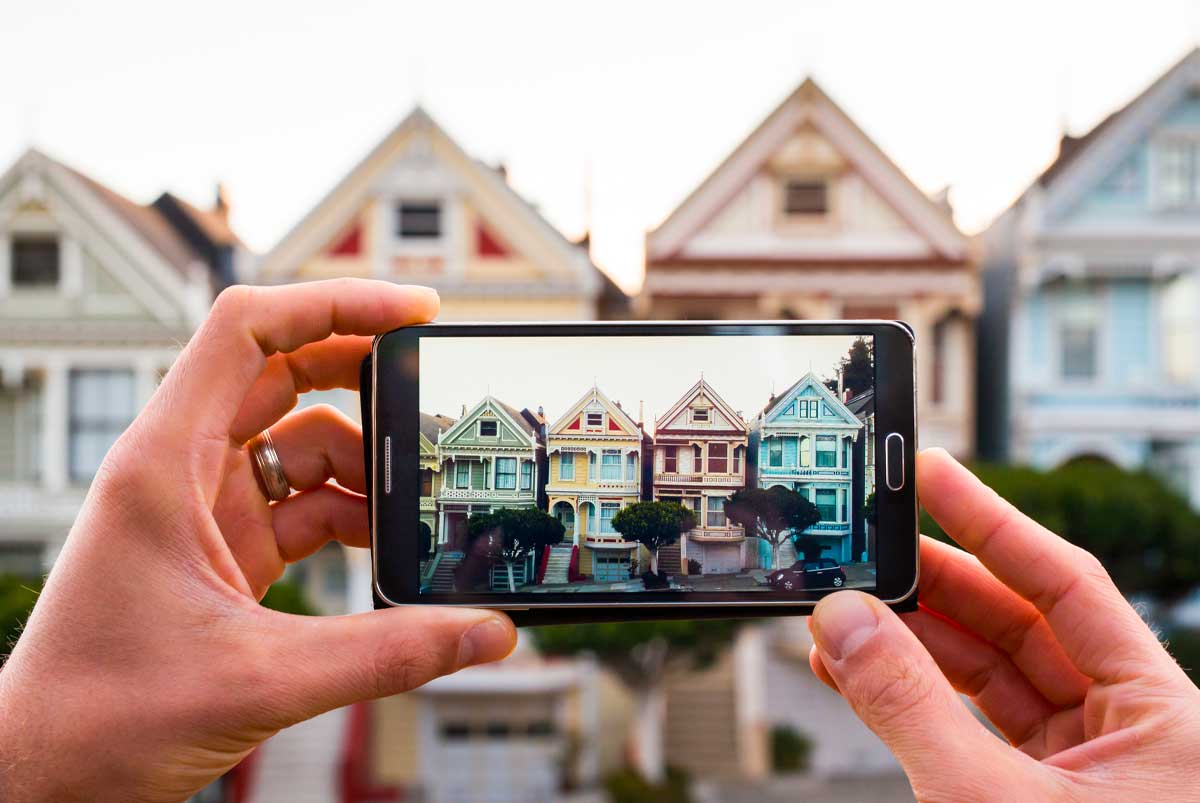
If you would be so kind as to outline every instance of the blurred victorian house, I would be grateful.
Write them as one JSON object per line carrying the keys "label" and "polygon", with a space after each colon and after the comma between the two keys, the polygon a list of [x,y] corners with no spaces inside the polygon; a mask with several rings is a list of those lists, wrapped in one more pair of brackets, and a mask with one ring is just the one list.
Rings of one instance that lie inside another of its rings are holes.
{"label": "blurred victorian house", "polygon": [[1127,469],[1150,468],[1200,505],[1200,351],[1196,348],[1200,291],[1200,49],[1193,51],[1139,95],[1081,137],[1063,135],[1057,159],[983,235],[986,300],[981,337],[980,387],[988,390],[981,402],[981,444],[988,458],[1017,460],[1048,469],[1078,458],[1100,458]]}
{"label": "blurred victorian house", "polygon": [[647,234],[645,283],[637,311],[644,317],[669,319],[898,318],[911,324],[917,336],[918,398],[922,445],[942,445],[961,457],[971,455],[974,445],[975,319],[980,307],[979,283],[968,241],[955,225],[944,196],[928,198],[814,82],[808,79],[763,121],[659,226]]}
{"label": "blurred victorian house", "polygon": [[227,200],[219,190],[214,208],[202,209],[166,192],[151,204],[141,205],[37,150],[28,150],[0,178],[0,572],[40,576],[55,558],[104,454],[147,401],[183,344],[203,319],[216,293],[247,268],[249,255],[229,225]]}

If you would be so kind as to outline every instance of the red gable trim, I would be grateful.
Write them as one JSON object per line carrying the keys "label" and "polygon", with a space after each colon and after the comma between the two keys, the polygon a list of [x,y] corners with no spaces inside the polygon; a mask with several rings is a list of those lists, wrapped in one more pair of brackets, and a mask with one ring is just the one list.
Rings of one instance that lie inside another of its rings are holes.
{"label": "red gable trim", "polygon": [[581,417],[577,417],[566,429],[576,431],[580,430],[581,426]]}
{"label": "red gable trim", "polygon": [[622,431],[620,427],[614,419],[610,417],[608,421],[608,430],[611,431],[621,432]]}
{"label": "red gable trim", "polygon": [[328,256],[357,256],[361,254],[361,225],[355,223],[351,228],[342,235],[328,251]]}
{"label": "red gable trim", "polygon": [[510,251],[481,221],[476,228],[476,252],[479,257],[502,257],[509,256]]}

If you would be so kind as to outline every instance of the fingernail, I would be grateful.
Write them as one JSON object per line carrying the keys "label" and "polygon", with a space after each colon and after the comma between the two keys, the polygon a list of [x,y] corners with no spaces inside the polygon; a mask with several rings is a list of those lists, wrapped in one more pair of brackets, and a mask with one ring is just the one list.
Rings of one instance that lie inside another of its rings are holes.
{"label": "fingernail", "polygon": [[457,666],[462,667],[499,660],[507,656],[514,647],[514,638],[512,629],[508,624],[497,618],[490,618],[471,627],[464,635],[460,643]]}
{"label": "fingernail", "polygon": [[832,594],[821,600],[814,612],[812,620],[815,641],[819,650],[833,660],[838,661],[849,656],[871,637],[878,628],[879,622],[878,615],[866,595],[859,592],[846,591]]}

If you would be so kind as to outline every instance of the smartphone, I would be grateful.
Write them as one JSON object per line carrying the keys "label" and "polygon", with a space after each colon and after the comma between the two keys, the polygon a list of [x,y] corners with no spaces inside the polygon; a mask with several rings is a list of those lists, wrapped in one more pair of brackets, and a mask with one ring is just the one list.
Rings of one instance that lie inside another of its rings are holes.
{"label": "smartphone", "polygon": [[821,597],[845,588],[861,589],[902,610],[915,607],[918,576],[917,503],[913,480],[917,439],[913,332],[895,321],[767,322],[436,324],[399,329],[378,337],[363,368],[364,443],[371,515],[374,591],[377,605],[446,605],[506,609],[518,624],[645,619],[807,614]]}

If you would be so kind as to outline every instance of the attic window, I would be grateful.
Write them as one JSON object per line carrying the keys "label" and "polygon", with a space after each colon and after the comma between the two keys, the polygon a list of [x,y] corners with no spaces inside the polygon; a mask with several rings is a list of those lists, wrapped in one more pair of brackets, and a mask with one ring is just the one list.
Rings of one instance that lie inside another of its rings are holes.
{"label": "attic window", "polygon": [[710,421],[708,408],[695,408],[693,411],[693,422],[702,423],[706,423]]}
{"label": "attic window", "polygon": [[14,287],[54,287],[59,283],[60,269],[59,246],[56,239],[48,237],[19,237],[13,239],[11,247],[11,282]]}
{"label": "attic window", "polygon": [[493,420],[484,420],[479,422],[479,437],[497,437],[498,431],[498,423]]}
{"label": "attic window", "polygon": [[404,202],[398,205],[397,214],[397,229],[400,239],[435,239],[441,237],[441,205],[436,202]]}
{"label": "attic window", "polygon": [[823,181],[803,180],[788,180],[785,186],[784,199],[784,210],[786,215],[825,215],[828,211],[828,193],[827,182]]}
{"label": "attic window", "polygon": [[588,412],[586,415],[586,425],[590,428],[599,428],[603,426],[603,414],[599,412]]}

